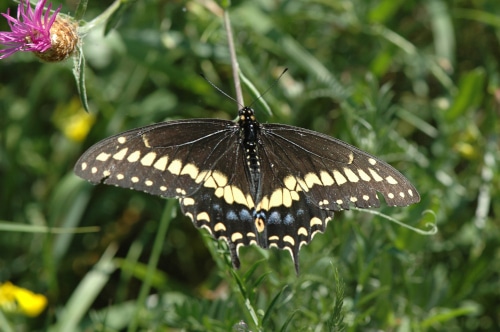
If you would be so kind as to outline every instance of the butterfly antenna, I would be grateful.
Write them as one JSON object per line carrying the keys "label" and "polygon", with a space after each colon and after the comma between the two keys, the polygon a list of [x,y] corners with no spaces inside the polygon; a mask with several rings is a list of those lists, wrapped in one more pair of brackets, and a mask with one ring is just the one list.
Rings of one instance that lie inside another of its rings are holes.
{"label": "butterfly antenna", "polygon": [[249,106],[251,108],[252,105],[263,97],[265,94],[276,86],[281,78],[288,70],[288,68],[285,68],[281,74],[279,76],[274,82],[274,83],[269,86],[263,93],[252,102]]}
{"label": "butterfly antenna", "polygon": [[203,74],[200,73],[200,76],[204,78],[209,84],[219,92],[228,98],[236,103],[242,108],[245,106],[243,105],[242,105],[234,98],[229,95],[216,85],[211,81]]}

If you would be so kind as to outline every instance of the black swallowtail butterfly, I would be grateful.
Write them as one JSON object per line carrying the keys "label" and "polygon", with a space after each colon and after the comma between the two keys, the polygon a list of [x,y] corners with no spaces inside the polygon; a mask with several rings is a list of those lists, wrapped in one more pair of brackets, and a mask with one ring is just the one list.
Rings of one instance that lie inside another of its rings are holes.
{"label": "black swallowtail butterfly", "polygon": [[349,209],[350,204],[360,208],[378,207],[380,203],[376,193],[381,192],[389,206],[404,206],[419,202],[420,198],[416,189],[403,175],[386,163],[344,142],[317,132],[282,124],[261,124],[256,120],[253,109],[244,106],[239,112],[238,121],[211,119],[195,119],[163,122],[128,131],[106,139],[89,148],[80,158],[74,168],[77,175],[94,183],[100,182],[147,192],[154,195],[179,198],[183,213],[198,227],[207,229],[216,239],[224,239],[229,244],[233,266],[239,268],[238,250],[242,246],[255,244],[265,248],[276,247],[290,251],[298,272],[298,254],[301,246],[310,242],[316,232],[323,232],[334,211]]}

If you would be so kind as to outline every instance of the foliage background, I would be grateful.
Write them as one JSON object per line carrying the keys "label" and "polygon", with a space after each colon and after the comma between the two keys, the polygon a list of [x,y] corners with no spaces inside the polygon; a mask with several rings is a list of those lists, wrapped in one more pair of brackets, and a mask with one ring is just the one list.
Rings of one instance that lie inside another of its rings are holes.
{"label": "foliage background", "polygon": [[[49,308],[36,319],[2,312],[6,328],[18,330],[162,330],[219,331],[274,330],[495,331],[500,329],[499,171],[497,165],[499,160],[500,62],[500,2],[493,0],[443,0],[233,1],[230,11],[241,70],[261,93],[267,89],[286,66],[290,71],[263,97],[273,112],[270,116],[258,101],[255,105],[260,121],[286,123],[320,131],[349,142],[389,162],[411,179],[422,195],[422,203],[406,208],[384,208],[380,211],[421,229],[434,218],[423,211],[434,210],[440,233],[426,237],[362,211],[339,212],[326,231],[301,251],[301,274],[296,276],[288,253],[275,250],[242,249],[242,270],[231,271],[224,248],[202,234],[179,212],[178,204],[137,192],[106,186],[92,186],[71,173],[79,154],[99,140],[125,130],[165,120],[197,117],[234,118],[238,107],[207,84],[201,72],[223,90],[234,96],[226,37],[218,5],[209,1],[132,1],[122,6],[119,23],[105,36],[102,27],[85,37],[87,90],[93,118],[85,118],[71,71],[71,61],[60,64],[42,64],[31,54],[18,54],[0,62],[0,220],[0,282],[8,281],[49,297]],[[77,234],[22,233],[21,225],[61,227],[100,226],[100,232]],[[89,20],[100,14],[111,1],[90,1],[84,18]],[[159,256],[158,268],[148,273],[147,262]],[[0,11],[15,10],[14,2],[1,1]],[[63,2],[63,13],[75,12],[75,2]],[[156,233],[169,222],[167,236],[155,241]],[[8,30],[5,20],[1,19],[1,30]],[[247,103],[256,97],[246,94]]]}

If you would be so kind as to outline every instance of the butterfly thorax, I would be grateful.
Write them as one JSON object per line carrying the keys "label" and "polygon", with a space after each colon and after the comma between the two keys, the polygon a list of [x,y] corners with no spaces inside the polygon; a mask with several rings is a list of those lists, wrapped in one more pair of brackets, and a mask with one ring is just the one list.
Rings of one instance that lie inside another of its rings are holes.
{"label": "butterfly thorax", "polygon": [[260,126],[255,117],[253,109],[249,107],[243,107],[239,112],[240,139],[240,143],[242,146],[246,165],[245,169],[247,174],[247,177],[251,183],[251,190],[253,198],[257,199],[259,195],[261,174],[260,163],[258,152],[258,143],[260,130]]}

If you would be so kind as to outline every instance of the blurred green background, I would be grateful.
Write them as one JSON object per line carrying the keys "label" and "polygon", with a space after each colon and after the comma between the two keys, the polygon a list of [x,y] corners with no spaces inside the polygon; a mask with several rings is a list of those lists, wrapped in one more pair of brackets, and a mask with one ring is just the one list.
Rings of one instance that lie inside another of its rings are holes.
{"label": "blurred green background", "polygon": [[[121,6],[116,25],[94,29],[84,39],[87,90],[91,117],[82,109],[72,71],[72,61],[46,65],[27,52],[0,61],[0,283],[8,282],[48,297],[48,308],[34,319],[0,305],[0,330],[119,331],[123,330],[174,331],[500,331],[500,209],[499,190],[500,32],[500,2],[496,0],[344,0],[234,1],[229,8],[241,71],[260,93],[270,87],[286,66],[290,71],[263,97],[272,110],[271,116],[258,101],[254,106],[260,121],[286,123],[330,134],[384,159],[406,175],[419,190],[423,201],[407,208],[380,208],[380,212],[423,230],[428,222],[437,222],[439,233],[427,237],[363,211],[338,212],[326,231],[301,250],[301,273],[297,277],[288,252],[251,247],[241,250],[242,269],[234,271],[229,267],[226,247],[212,240],[181,214],[177,202],[105,185],[93,186],[73,175],[72,169],[78,157],[95,142],[125,130],[166,120],[194,117],[235,119],[238,106],[212,88],[199,74],[203,74],[231,96],[234,92],[226,35],[221,19],[222,9],[217,1],[128,1]],[[99,226],[99,232],[53,234],[37,231],[37,226],[66,227]],[[111,1],[89,1],[84,19],[88,21],[102,13]],[[2,0],[0,11],[16,14],[15,2]],[[74,14],[75,1],[62,2],[63,13]],[[9,30],[5,18],[0,18],[0,31]],[[246,104],[256,99],[246,87]],[[168,224],[167,235],[154,240]],[[155,260],[160,259],[156,269],[148,268]]]}

